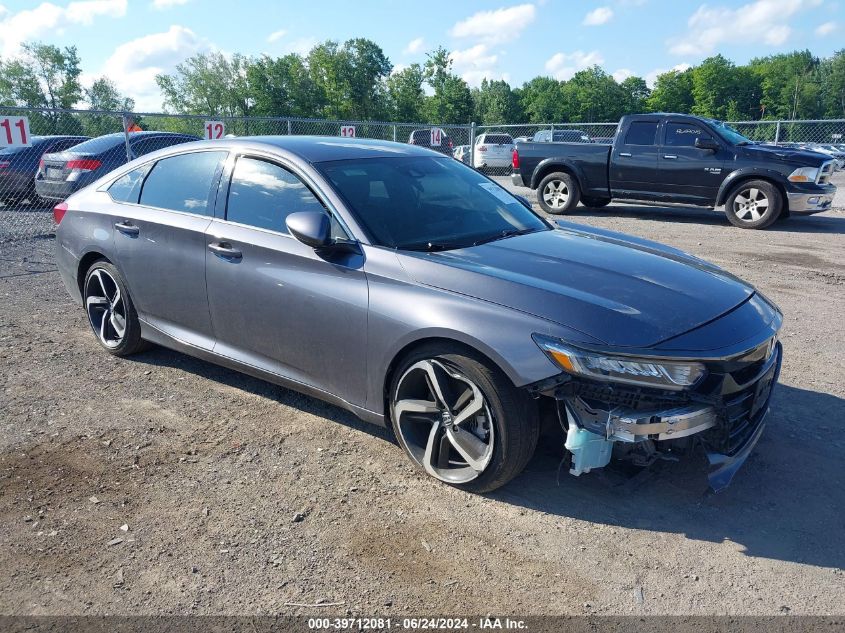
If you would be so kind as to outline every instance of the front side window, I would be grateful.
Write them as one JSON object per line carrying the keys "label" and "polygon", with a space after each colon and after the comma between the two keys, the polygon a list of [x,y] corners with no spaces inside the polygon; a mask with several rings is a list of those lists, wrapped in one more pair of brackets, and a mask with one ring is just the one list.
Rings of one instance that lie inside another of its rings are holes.
{"label": "front side window", "polygon": [[331,161],[317,164],[318,168],[336,189],[377,245],[406,250],[444,250],[469,246],[516,234],[547,230],[549,226],[506,190],[461,162],[448,158],[420,156]]}
{"label": "front side window", "polygon": [[306,185],[295,175],[281,166],[258,158],[241,157],[237,160],[232,176],[228,199],[226,219],[233,222],[284,233],[288,233],[285,221],[290,213],[309,211],[326,212],[325,208]]}
{"label": "front side window", "polygon": [[149,171],[152,165],[148,164],[142,166],[127,173],[116,180],[109,186],[107,191],[112,199],[119,202],[134,203],[138,203],[142,184],[146,175]]}
{"label": "front side window", "polygon": [[666,127],[666,132],[665,145],[677,147],[694,147],[696,139],[707,140],[712,140],[711,135],[696,125],[692,125],[687,123],[668,123]]}
{"label": "front side window", "polygon": [[227,155],[224,151],[184,153],[157,161],[143,184],[140,199],[142,205],[208,216],[213,215],[210,201],[212,185],[220,165]]}
{"label": "front side window", "polygon": [[650,146],[655,145],[655,139],[658,125],[657,121],[633,121],[630,125],[625,137],[625,145],[632,145]]}

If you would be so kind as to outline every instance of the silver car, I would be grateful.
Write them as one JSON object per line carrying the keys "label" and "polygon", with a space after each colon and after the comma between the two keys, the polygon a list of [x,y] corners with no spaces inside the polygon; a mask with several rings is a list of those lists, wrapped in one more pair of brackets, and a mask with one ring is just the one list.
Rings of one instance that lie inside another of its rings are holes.
{"label": "silver car", "polygon": [[576,225],[552,225],[497,184],[466,165],[425,148],[379,141],[287,136],[232,139],[185,144],[149,154],[115,170],[55,207],[58,267],[66,287],[86,311],[93,334],[105,350],[120,357],[139,352],[152,342],[325,399],[377,424],[391,425],[402,447],[421,470],[444,482],[477,492],[491,491],[517,475],[531,458],[543,423],[563,437],[573,476],[605,466],[613,456],[646,465],[661,455],[703,447],[710,461],[711,486],[724,487],[760,437],[780,364],[780,311],[752,287],[708,263],[649,241]]}

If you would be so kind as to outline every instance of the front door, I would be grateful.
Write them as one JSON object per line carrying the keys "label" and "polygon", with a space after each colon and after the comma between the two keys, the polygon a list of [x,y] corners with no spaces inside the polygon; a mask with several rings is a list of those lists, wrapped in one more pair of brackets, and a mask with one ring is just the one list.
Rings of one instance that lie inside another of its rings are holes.
{"label": "front door", "polygon": [[208,349],[214,344],[205,286],[205,231],[210,224],[217,184],[226,152],[208,151],[183,154],[161,159],[153,165],[144,165],[113,182],[109,192],[119,205],[114,224],[114,241],[121,270],[141,319],[170,336],[189,344]]}
{"label": "front door", "polygon": [[[691,122],[675,121],[670,120],[664,125],[663,142],[660,148],[658,163],[660,174],[660,180],[665,191],[694,204],[714,204],[719,188],[726,175],[723,171],[726,158],[726,151],[721,142],[703,126]],[[696,139],[719,142],[720,149],[716,151],[696,148],[695,143]]]}
{"label": "front door", "polygon": [[[366,335],[368,288],[361,253],[319,253],[288,234],[284,219],[291,213],[302,211],[328,212],[320,198],[290,167],[263,156],[239,155],[231,171],[226,210],[209,225],[206,234],[206,272],[209,304],[216,341],[214,352],[332,394],[363,407],[366,390]],[[334,220],[336,234],[343,231]]]}

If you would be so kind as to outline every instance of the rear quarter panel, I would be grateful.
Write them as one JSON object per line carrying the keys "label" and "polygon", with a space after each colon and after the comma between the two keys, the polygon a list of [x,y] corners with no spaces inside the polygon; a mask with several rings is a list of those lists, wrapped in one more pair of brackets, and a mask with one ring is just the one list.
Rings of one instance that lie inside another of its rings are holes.
{"label": "rear quarter panel", "polygon": [[608,181],[607,170],[610,146],[600,144],[551,142],[553,143],[520,143],[518,147],[521,173],[531,188],[536,189],[544,176],[565,166],[575,173],[583,194],[603,197],[608,195]]}

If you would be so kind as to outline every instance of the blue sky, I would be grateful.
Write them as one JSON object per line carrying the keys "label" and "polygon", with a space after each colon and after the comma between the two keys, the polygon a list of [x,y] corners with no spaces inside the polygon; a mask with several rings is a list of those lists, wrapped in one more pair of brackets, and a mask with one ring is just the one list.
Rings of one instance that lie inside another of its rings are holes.
{"label": "blue sky", "polygon": [[845,17],[840,0],[710,0],[706,3],[675,0],[544,0],[508,2],[483,0],[407,2],[400,0],[324,0],[300,1],[242,0],[238,3],[209,0],[91,0],[33,2],[7,1],[0,6],[0,56],[14,56],[23,40],[39,40],[63,46],[76,44],[83,60],[84,82],[105,74],[125,93],[136,99],[138,110],[158,110],[161,101],[154,80],[155,73],[171,71],[176,64],[196,52],[216,50],[254,55],[306,51],[315,43],[328,39],[342,40],[364,36],[380,44],[396,68],[425,60],[425,52],[441,44],[452,52],[455,70],[474,86],[484,77],[507,79],[513,86],[540,74],[566,79],[580,69],[597,63],[620,79],[633,73],[651,80],[660,72],[696,63],[711,54],[720,53],[740,63],[761,55],[807,48],[820,57],[829,55],[845,43]]}

